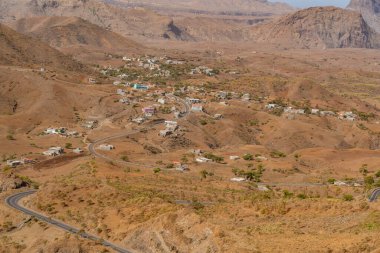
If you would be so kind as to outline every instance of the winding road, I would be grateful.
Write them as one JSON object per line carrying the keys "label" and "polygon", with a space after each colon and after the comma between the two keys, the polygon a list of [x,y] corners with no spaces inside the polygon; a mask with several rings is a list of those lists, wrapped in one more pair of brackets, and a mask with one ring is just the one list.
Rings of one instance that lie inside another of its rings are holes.
{"label": "winding road", "polygon": [[[7,197],[5,201],[7,205],[17,210],[22,212],[27,215],[37,218],[39,220],[55,226],[61,229],[70,233],[79,235],[83,238],[97,242],[118,252],[123,253],[132,253],[131,251],[123,248],[119,246],[94,235],[84,232],[84,231],[64,223],[61,221],[53,219],[38,212],[31,210],[20,205],[20,201],[25,198],[37,192],[36,190],[31,190],[25,192],[17,193]],[[96,146],[102,143],[115,139],[125,137],[139,132],[142,130],[134,130],[126,133],[122,133],[108,137],[97,140],[89,145],[89,150],[91,154],[97,157],[110,161],[115,162],[115,160],[104,155],[96,151]],[[182,113],[182,119],[188,116],[190,112],[190,107],[186,101],[182,99],[175,96],[167,96],[173,99],[180,103],[184,106],[184,110]],[[116,161],[132,165],[137,165],[143,167],[151,167],[143,164],[129,162],[125,161]],[[151,123],[149,127],[145,128],[145,130],[154,128],[157,124],[162,124],[162,121],[158,121]]]}
{"label": "winding road", "polygon": [[61,229],[70,233],[79,235],[83,238],[97,242],[118,252],[123,253],[132,253],[132,252],[117,245],[110,242],[106,241],[101,238],[85,232],[84,231],[64,223],[62,221],[56,220],[37,212],[24,207],[24,206],[20,205],[20,201],[24,198],[36,193],[36,189],[24,192],[18,193],[10,196],[5,200],[6,204],[11,207],[26,214],[34,217],[41,221],[42,221],[55,226]]}
{"label": "winding road", "polygon": [[380,188],[376,188],[375,191],[374,189],[369,198],[370,203],[371,202],[375,202],[376,201],[379,196],[380,198]]}
{"label": "winding road", "polygon": [[[106,241],[101,238],[91,234],[85,232],[77,228],[73,227],[58,220],[56,220],[37,212],[29,209],[19,204],[22,199],[36,193],[36,190],[31,190],[25,192],[17,193],[8,197],[5,201],[7,205],[15,209],[49,224],[53,225],[61,229],[70,233],[79,235],[83,238],[97,242],[118,252],[123,253],[132,253],[132,252],[117,245],[110,242]],[[146,168],[150,168],[152,167],[145,164],[142,164],[113,159],[96,151],[96,147],[101,144],[112,140],[132,135],[140,132],[142,130],[134,130],[123,133],[120,133],[112,136],[103,138],[95,141],[89,145],[89,150],[91,154],[102,159],[114,162],[118,162],[131,165],[135,165]],[[186,118],[190,112],[190,107],[188,103],[184,100],[178,97],[174,96],[168,96],[170,97],[183,105],[184,109],[182,114],[182,118]],[[380,195],[380,188],[376,188],[371,194],[369,198],[369,202],[374,202]],[[151,125],[144,130],[146,130],[154,128],[157,125],[162,123],[162,121],[158,121],[156,122],[151,122]],[[314,186],[320,186],[324,184],[311,184]],[[266,183],[272,185],[276,185],[279,183]],[[308,185],[311,183],[303,183],[301,185]],[[181,203],[186,204],[183,200]]]}

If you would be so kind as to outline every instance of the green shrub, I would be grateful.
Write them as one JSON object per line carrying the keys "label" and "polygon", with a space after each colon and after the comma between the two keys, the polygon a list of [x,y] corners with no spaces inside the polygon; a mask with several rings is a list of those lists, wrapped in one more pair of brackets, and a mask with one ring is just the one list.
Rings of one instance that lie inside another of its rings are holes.
{"label": "green shrub", "polygon": [[290,198],[294,196],[294,193],[291,192],[287,190],[284,190],[283,193],[283,197],[286,198]]}
{"label": "green shrub", "polygon": [[286,157],[286,154],[282,153],[284,152],[276,151],[272,151],[270,155],[272,158],[282,158]]}
{"label": "green shrub", "polygon": [[249,161],[254,160],[254,156],[253,155],[248,153],[249,154],[244,154],[243,157],[244,160]]}
{"label": "green shrub", "polygon": [[201,176],[204,180],[205,179],[209,176],[213,176],[215,174],[212,172],[208,172],[207,170],[203,170],[201,171],[200,172]]}
{"label": "green shrub", "polygon": [[331,178],[326,181],[330,184],[333,184],[337,181],[335,180],[337,179]]}
{"label": "green shrub", "polygon": [[122,157],[121,155],[121,160],[126,161],[124,162],[129,162],[129,157],[127,155],[123,155]]}
{"label": "green shrub", "polygon": [[364,183],[369,186],[373,185],[375,182],[374,178],[372,177],[374,176],[366,176],[364,179]]}
{"label": "green shrub", "polygon": [[199,121],[202,126],[203,124],[203,126],[208,124],[206,120],[202,119]]}
{"label": "green shrub", "polygon": [[308,197],[304,194],[299,194],[298,193],[297,198],[301,199],[305,199]]}
{"label": "green shrub", "polygon": [[348,194],[347,194],[343,196],[343,200],[346,201],[353,201],[354,199],[354,197],[352,195]]}
{"label": "green shrub", "polygon": [[224,158],[222,157],[217,156],[211,153],[206,153],[204,156],[205,158],[210,159],[215,162],[220,163],[224,161]]}
{"label": "green shrub", "polygon": [[9,134],[6,136],[7,140],[11,140],[12,141],[16,140],[12,134]]}

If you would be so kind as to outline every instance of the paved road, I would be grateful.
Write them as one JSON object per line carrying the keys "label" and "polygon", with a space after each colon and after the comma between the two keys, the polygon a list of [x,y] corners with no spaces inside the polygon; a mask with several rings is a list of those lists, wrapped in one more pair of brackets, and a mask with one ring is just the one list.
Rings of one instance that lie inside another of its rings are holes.
{"label": "paved road", "polygon": [[378,188],[374,190],[373,191],[370,196],[369,199],[370,202],[374,202],[376,201],[379,196],[380,198],[380,188]]}
{"label": "paved road", "polygon": [[99,243],[107,247],[111,248],[117,252],[124,253],[133,253],[126,249],[120,247],[110,242],[104,240],[96,236],[86,233],[81,230],[54,219],[52,219],[42,214],[26,208],[20,205],[19,202],[24,198],[35,193],[36,193],[35,189],[29,191],[23,192],[12,195],[8,197],[5,201],[7,205],[26,214],[34,217],[42,221],[55,226],[66,231],[70,233],[79,235],[83,238],[91,240]]}

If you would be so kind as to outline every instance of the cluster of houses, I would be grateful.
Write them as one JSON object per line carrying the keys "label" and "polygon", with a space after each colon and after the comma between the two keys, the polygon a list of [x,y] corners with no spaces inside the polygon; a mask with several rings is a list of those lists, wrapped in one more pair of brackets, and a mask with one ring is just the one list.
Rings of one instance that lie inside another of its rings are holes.
{"label": "cluster of houses", "polygon": [[309,110],[290,107],[285,107],[274,103],[270,103],[266,105],[265,104],[265,109],[269,110],[281,109],[287,115],[300,115],[311,114],[321,116],[331,116],[336,117],[341,120],[351,121],[355,121],[357,119],[357,115],[351,111],[335,113],[336,112],[326,110],[322,110],[315,108],[313,108]]}
{"label": "cluster of houses", "polygon": [[[168,70],[164,69],[162,69],[162,64],[171,65],[181,65],[185,63],[182,61],[170,59],[169,60],[166,56],[162,57],[147,56],[141,57],[136,57],[138,58],[124,56],[122,60],[126,62],[126,66],[131,67],[136,67],[145,69],[151,71],[155,74],[149,74],[148,77],[170,77],[172,73]],[[127,75],[122,77],[119,75],[120,78],[124,78],[128,76]],[[108,73],[103,71],[102,73],[106,74]]]}
{"label": "cluster of houses", "polygon": [[[53,156],[53,157],[61,155],[65,153],[64,148],[57,146],[55,147],[51,147],[47,150],[42,153],[43,155],[48,156]],[[71,151],[76,154],[80,154],[84,152],[81,148],[76,148]]]}
{"label": "cluster of houses", "polygon": [[216,98],[220,100],[238,99],[239,99],[244,102],[248,102],[252,100],[252,97],[250,93],[243,93],[243,94],[235,92],[217,91],[218,92],[214,92],[215,99]]}
{"label": "cluster of houses", "polygon": [[199,66],[193,69],[191,69],[190,74],[190,75],[203,74],[207,75],[208,76],[213,76],[215,75],[215,71],[212,69],[205,66]]}
{"label": "cluster of houses", "polygon": [[338,186],[348,186],[359,187],[363,185],[357,182],[347,182],[343,181],[335,180],[333,184],[333,185]]}
{"label": "cluster of houses", "polygon": [[151,86],[149,85],[142,84],[136,83],[130,84],[132,83],[127,83],[123,84],[119,81],[115,81],[114,84],[118,86],[123,85],[132,89],[131,91],[127,91],[123,89],[117,89],[116,92],[117,95],[121,96],[121,98],[119,100],[120,103],[129,105],[130,104],[133,102],[135,102],[134,100],[132,101],[129,97],[128,99],[127,94],[133,93],[135,91],[144,91],[144,92],[149,90]]}
{"label": "cluster of houses", "polygon": [[66,128],[62,127],[58,128],[47,128],[44,132],[44,134],[49,135],[59,135],[65,137],[78,137],[79,135],[80,134],[76,131],[70,131]]}

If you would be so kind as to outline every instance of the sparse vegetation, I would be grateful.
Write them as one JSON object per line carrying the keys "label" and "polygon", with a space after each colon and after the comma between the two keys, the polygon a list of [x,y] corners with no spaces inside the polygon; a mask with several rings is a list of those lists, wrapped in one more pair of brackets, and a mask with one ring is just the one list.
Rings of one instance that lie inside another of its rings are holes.
{"label": "sparse vegetation", "polygon": [[224,161],[224,158],[219,156],[217,156],[211,153],[205,153],[204,156],[205,158],[210,159],[214,162],[221,163]]}
{"label": "sparse vegetation", "polygon": [[247,161],[251,161],[254,160],[254,156],[251,154],[244,154],[243,157],[243,159]]}
{"label": "sparse vegetation", "polygon": [[344,196],[343,194],[343,199],[344,201],[348,201],[349,202],[354,200],[354,197],[353,196],[349,194],[345,194]]}
{"label": "sparse vegetation", "polygon": [[130,161],[128,156],[126,155],[122,155],[121,157],[121,161],[122,160],[126,162],[129,162]]}
{"label": "sparse vegetation", "polygon": [[9,134],[6,136],[7,140],[13,141],[16,140],[14,136],[12,135],[14,134]]}
{"label": "sparse vegetation", "polygon": [[214,176],[214,173],[206,170],[201,170],[200,172],[201,178],[205,179],[210,176]]}
{"label": "sparse vegetation", "polygon": [[270,154],[271,157],[274,158],[285,158],[286,156],[287,155],[282,152],[278,151],[272,151]]}

